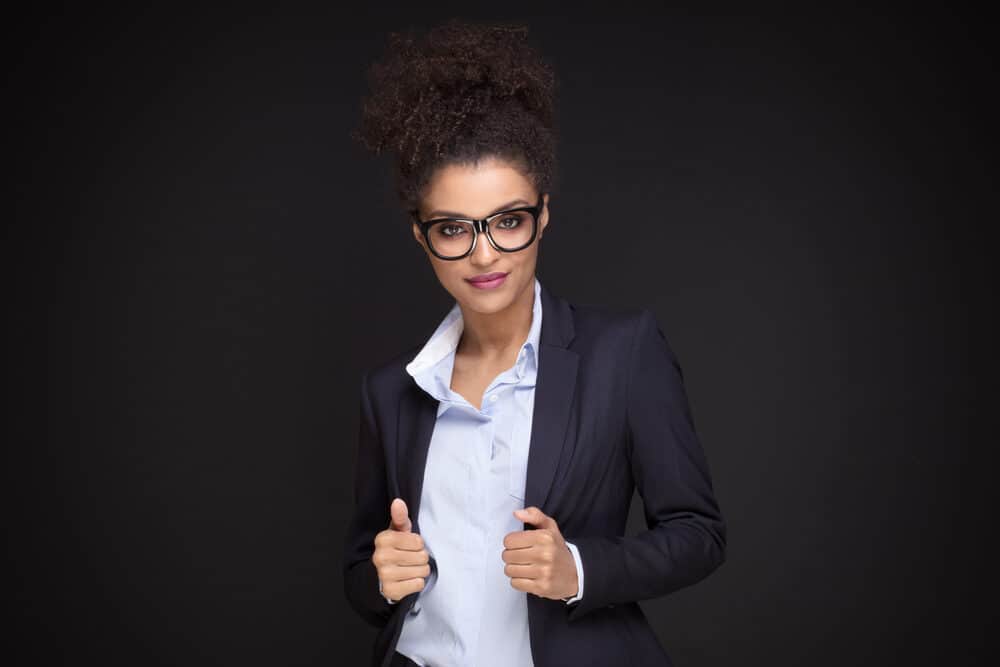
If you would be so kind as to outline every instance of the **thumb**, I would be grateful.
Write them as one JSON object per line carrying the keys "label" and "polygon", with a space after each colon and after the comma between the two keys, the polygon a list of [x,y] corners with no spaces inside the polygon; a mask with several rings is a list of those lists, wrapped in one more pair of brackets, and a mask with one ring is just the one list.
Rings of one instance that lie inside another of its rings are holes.
{"label": "thumb", "polygon": [[393,530],[404,532],[411,532],[412,524],[409,518],[407,505],[402,499],[397,497],[392,502],[390,506],[390,512],[391,520],[389,528]]}
{"label": "thumb", "polygon": [[533,525],[538,528],[547,528],[558,532],[558,526],[556,521],[551,517],[547,515],[535,505],[531,507],[515,510],[514,515],[526,523]]}

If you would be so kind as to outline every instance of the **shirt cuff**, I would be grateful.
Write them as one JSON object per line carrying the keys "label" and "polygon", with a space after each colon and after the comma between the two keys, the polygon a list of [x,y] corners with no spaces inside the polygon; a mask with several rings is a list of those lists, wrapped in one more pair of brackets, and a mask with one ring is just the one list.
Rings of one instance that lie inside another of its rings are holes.
{"label": "shirt cuff", "polygon": [[[395,604],[399,601],[394,601],[384,595],[382,595],[385,600],[390,604]],[[382,594],[382,584],[380,578],[379,581],[379,593]]]}
{"label": "shirt cuff", "polygon": [[563,598],[566,604],[570,604],[581,599],[584,591],[584,576],[582,562],[577,548],[575,544],[566,541],[566,545],[572,553],[576,567],[579,589],[577,595],[569,598]]}

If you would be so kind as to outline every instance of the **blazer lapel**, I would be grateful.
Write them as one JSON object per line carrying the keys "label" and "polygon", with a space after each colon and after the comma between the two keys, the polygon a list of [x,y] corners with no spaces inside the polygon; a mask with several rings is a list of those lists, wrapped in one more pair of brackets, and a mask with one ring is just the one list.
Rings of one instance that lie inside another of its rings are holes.
{"label": "blazer lapel", "polygon": [[541,284],[543,313],[530,440],[525,493],[525,507],[535,506],[545,511],[545,503],[566,438],[567,427],[576,386],[579,354],[567,347],[575,335],[572,309],[566,300],[551,293]]}
{"label": "blazer lapel", "polygon": [[419,508],[423,477],[429,446],[436,420],[438,402],[415,383],[410,376],[410,382],[400,398],[398,414],[396,473],[398,484],[398,494],[407,504],[413,532],[419,532]]}
{"label": "blazer lapel", "polygon": [[[542,301],[542,325],[539,338],[539,358],[535,389],[525,494],[525,506],[536,506],[543,510],[563,447],[576,384],[579,354],[567,348],[574,336],[572,309],[566,300],[549,292],[543,283],[540,290]],[[414,532],[419,532],[419,506],[428,451],[436,420],[438,402],[410,379],[399,400],[396,461],[396,474],[398,493],[407,503]]]}

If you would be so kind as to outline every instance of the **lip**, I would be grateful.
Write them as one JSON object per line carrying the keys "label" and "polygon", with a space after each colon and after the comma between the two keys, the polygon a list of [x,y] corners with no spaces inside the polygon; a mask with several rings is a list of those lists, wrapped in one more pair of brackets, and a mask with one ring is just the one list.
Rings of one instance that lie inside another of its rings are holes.
{"label": "lip", "polygon": [[479,289],[493,289],[502,285],[505,281],[509,273],[499,272],[494,272],[485,274],[466,279],[469,284]]}

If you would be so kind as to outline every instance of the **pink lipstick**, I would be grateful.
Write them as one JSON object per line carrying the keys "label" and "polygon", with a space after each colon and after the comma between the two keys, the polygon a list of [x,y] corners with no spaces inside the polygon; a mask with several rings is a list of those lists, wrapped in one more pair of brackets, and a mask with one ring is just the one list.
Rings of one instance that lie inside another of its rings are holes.
{"label": "pink lipstick", "polygon": [[466,278],[470,285],[479,289],[493,289],[502,285],[505,281],[508,273],[502,272],[493,272],[486,274],[481,274],[470,278]]}

